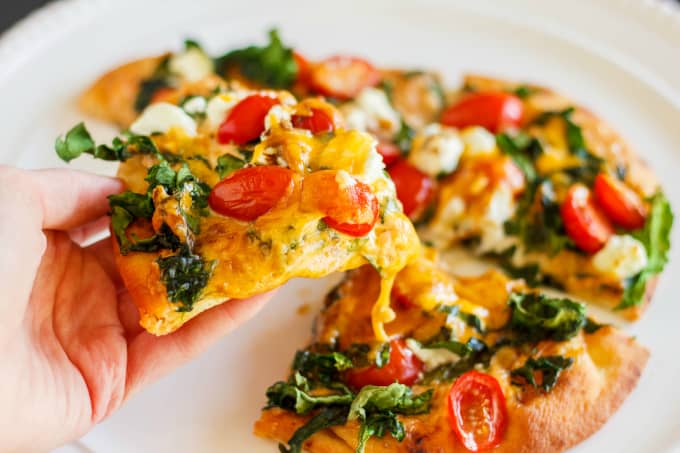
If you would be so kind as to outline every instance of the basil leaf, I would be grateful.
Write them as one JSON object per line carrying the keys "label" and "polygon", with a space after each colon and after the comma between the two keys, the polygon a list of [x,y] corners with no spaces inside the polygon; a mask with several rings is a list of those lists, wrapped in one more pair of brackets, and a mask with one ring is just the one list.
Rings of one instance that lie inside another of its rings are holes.
{"label": "basil leaf", "polygon": [[[512,384],[521,386],[526,383],[531,385],[535,388],[539,388],[546,392],[552,391],[562,371],[572,365],[574,361],[572,358],[566,358],[558,355],[542,357],[537,359],[529,358],[522,367],[515,369],[511,371]],[[539,376],[539,382],[535,381],[537,373]]]}
{"label": "basil leaf", "polygon": [[269,31],[269,44],[263,47],[251,46],[240,49],[234,50],[216,59],[215,66],[218,72],[226,76],[230,67],[237,67],[243,76],[251,80],[272,88],[289,88],[297,78],[298,68],[291,48],[284,45],[280,39],[277,29]]}
{"label": "basil leaf", "polygon": [[645,247],[648,258],[648,263],[644,270],[630,281],[625,290],[620,304],[615,308],[622,309],[634,306],[644,302],[648,280],[663,270],[668,260],[668,252],[670,248],[670,235],[674,218],[670,204],[664,194],[659,192],[652,199],[650,212],[643,228],[633,233],[634,237],[638,239]]}
{"label": "basil leaf", "polygon": [[390,412],[384,413],[380,413],[370,414],[361,424],[358,444],[355,453],[363,453],[367,442],[370,437],[377,437],[382,438],[388,431],[397,441],[402,441],[405,436],[405,430],[403,424],[397,419],[396,415]]}
{"label": "basil leaf", "polygon": [[243,168],[246,163],[245,161],[229,154],[226,154],[219,157],[217,163],[216,171],[217,171],[221,179],[223,179],[238,169]]}
{"label": "basil leaf", "polygon": [[84,153],[93,151],[95,144],[85,126],[84,123],[81,122],[68,131],[64,139],[58,137],[55,143],[55,149],[58,156],[63,160],[68,162]]}
{"label": "basil leaf", "polygon": [[531,293],[511,293],[508,304],[512,311],[509,326],[516,335],[519,342],[537,342],[543,340],[565,341],[575,336],[586,323],[585,305],[566,299],[551,298],[543,294]]}
{"label": "basil leaf", "polygon": [[370,385],[364,386],[354,399],[351,405],[347,420],[365,420],[370,413],[386,411],[391,411],[395,413],[410,415],[423,413],[429,410],[433,390],[431,389],[418,395],[413,395],[411,388],[405,385],[397,383],[393,383],[388,386],[376,386]]}
{"label": "basil leaf", "polygon": [[295,431],[293,435],[288,442],[288,448],[279,443],[279,451],[282,453],[301,453],[304,441],[317,432],[333,426],[344,425],[347,420],[347,406],[329,406],[323,408],[306,423]]}

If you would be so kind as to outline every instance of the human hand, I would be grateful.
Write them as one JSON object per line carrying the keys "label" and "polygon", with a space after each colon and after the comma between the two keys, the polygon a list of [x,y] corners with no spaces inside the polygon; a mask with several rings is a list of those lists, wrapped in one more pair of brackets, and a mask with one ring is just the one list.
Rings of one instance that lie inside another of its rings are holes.
{"label": "human hand", "polygon": [[119,407],[132,393],[197,355],[218,338],[253,316],[269,298],[269,293],[246,300],[230,301],[196,317],[175,333],[156,338],[139,327],[139,315],[116,270],[109,238],[85,247],[78,244],[108,226],[106,195],[122,191],[122,184],[116,179],[65,170],[28,171],[0,166],[0,204],[2,211],[0,222],[0,285],[3,289],[0,304],[0,451],[45,451],[79,437]]}

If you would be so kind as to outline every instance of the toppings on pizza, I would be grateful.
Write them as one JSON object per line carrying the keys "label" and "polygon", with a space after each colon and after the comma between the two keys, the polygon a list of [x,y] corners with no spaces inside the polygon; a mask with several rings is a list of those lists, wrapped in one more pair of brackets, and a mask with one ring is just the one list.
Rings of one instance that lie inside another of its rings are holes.
{"label": "toppings on pizza", "polygon": [[113,232],[120,255],[118,265],[141,311],[143,326],[155,334],[170,332],[202,310],[230,298],[244,298],[273,288],[296,276],[318,276],[371,263],[384,278],[384,294],[376,297],[375,332],[380,338],[384,323],[390,320],[389,296],[394,275],[421,250],[415,232],[396,200],[396,194],[371,136],[346,129],[335,107],[314,97],[298,103],[290,93],[267,90],[255,91],[240,90],[216,93],[204,100],[205,116],[188,107],[162,103],[150,104],[131,126],[131,131],[115,139],[112,146],[96,145],[81,123],[56,142],[57,153],[66,161],[85,153],[101,158],[122,161],[119,173],[131,190],[111,198]]}
{"label": "toppings on pizza", "polygon": [[[638,377],[647,352],[628,339],[624,350],[598,355],[606,343],[620,334],[610,327],[600,325],[586,318],[584,306],[568,299],[554,298],[528,290],[522,282],[509,280],[497,272],[455,280],[429,259],[419,258],[398,274],[391,300],[396,319],[385,326],[390,341],[376,341],[371,328],[371,307],[365,303],[379,291],[380,281],[370,266],[352,271],[331,293],[314,329],[313,344],[295,354],[289,380],[275,383],[266,391],[268,403],[255,427],[256,434],[288,443],[281,451],[389,451],[485,451],[496,448],[502,451],[552,451],[570,447],[598,428],[604,420],[595,414],[581,414],[583,403],[599,407],[621,399],[613,389]],[[565,417],[549,418],[540,431],[527,429],[536,411],[559,412]],[[578,379],[594,390],[575,399],[573,386]],[[578,435],[565,435],[563,419],[580,421],[571,423]],[[599,368],[610,373],[603,383]]]}

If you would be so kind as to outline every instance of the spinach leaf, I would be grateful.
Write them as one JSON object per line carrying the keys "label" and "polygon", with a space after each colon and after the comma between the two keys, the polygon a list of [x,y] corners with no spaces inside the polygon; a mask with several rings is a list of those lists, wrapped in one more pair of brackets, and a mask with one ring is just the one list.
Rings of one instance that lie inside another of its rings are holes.
{"label": "spinach leaf", "polygon": [[237,66],[242,75],[251,80],[272,88],[289,88],[297,78],[298,68],[291,48],[285,46],[280,39],[277,29],[269,31],[269,44],[263,47],[251,46],[231,51],[215,60],[215,66],[220,74],[226,75],[229,68]]}
{"label": "spinach leaf", "polygon": [[430,403],[433,393],[433,389],[414,396],[410,387],[401,384],[395,383],[388,386],[364,386],[350,406],[347,420],[358,420],[361,424],[359,436],[359,442],[356,452],[362,453],[367,440],[372,436],[382,437],[385,433],[389,432],[399,441],[403,440],[405,433],[402,422],[398,420],[397,414],[413,415],[429,411]]}
{"label": "spinach leaf", "polygon": [[[574,361],[572,358],[566,358],[558,355],[542,357],[537,359],[532,357],[528,359],[522,367],[512,370],[511,372],[512,384],[521,386],[527,383],[531,385],[535,388],[541,388],[544,392],[548,392],[554,388],[562,371],[572,365]],[[536,380],[537,373],[539,377],[538,383]]]}
{"label": "spinach leaf", "polygon": [[222,180],[238,169],[243,168],[246,163],[245,161],[229,154],[226,154],[219,157],[217,163],[216,170]]}
{"label": "spinach leaf", "polygon": [[585,309],[584,305],[565,298],[561,299],[549,297],[543,294],[531,293],[511,293],[508,304],[512,311],[509,323],[509,327],[517,336],[516,340],[520,342],[536,342],[547,339],[558,341],[568,340],[579,332],[586,322]]}
{"label": "spinach leaf", "polygon": [[376,352],[375,363],[376,368],[381,368],[390,363],[391,345],[389,342],[386,342],[381,344],[378,348]]}
{"label": "spinach leaf", "polygon": [[648,280],[663,270],[668,260],[668,252],[670,248],[670,235],[674,218],[670,204],[664,194],[659,192],[652,198],[650,212],[643,228],[633,233],[634,237],[641,241],[647,251],[648,263],[644,270],[630,281],[626,288],[621,303],[615,308],[622,309],[638,305],[644,301]]}
{"label": "spinach leaf", "polygon": [[267,389],[266,394],[268,401],[266,408],[277,407],[292,411],[300,415],[306,414],[318,407],[332,405],[349,405],[352,401],[354,397],[350,392],[346,392],[338,394],[327,394],[315,396],[309,393],[309,385],[306,379],[297,372],[291,382],[277,382]]}
{"label": "spinach leaf", "polygon": [[156,261],[161,271],[161,280],[164,284],[167,291],[168,299],[172,302],[181,304],[177,311],[184,312],[188,312],[192,310],[193,304],[198,298],[206,285],[212,272],[212,263],[205,263],[201,256],[193,253],[185,243],[180,248],[178,253],[166,257],[158,258]]}
{"label": "spinach leaf", "polygon": [[142,112],[151,102],[155,93],[162,88],[171,87],[175,85],[174,79],[171,75],[169,69],[169,63],[171,56],[169,54],[161,60],[151,76],[140,83],[139,90],[134,103],[134,108],[136,112]]}
{"label": "spinach leaf", "polygon": [[583,329],[585,333],[590,334],[597,332],[601,328],[606,326],[606,324],[601,324],[596,322],[590,318],[586,318],[586,323],[583,328]]}
{"label": "spinach leaf", "polygon": [[526,99],[532,95],[535,91],[534,89],[526,85],[520,85],[510,92],[514,94],[521,99]]}
{"label": "spinach leaf", "polygon": [[478,339],[473,337],[472,337],[465,343],[453,340],[441,341],[434,341],[423,344],[423,348],[430,349],[445,349],[456,354],[462,358],[468,357],[473,354],[483,351],[486,347],[485,343]]}
{"label": "spinach leaf", "polygon": [[534,182],[538,176],[533,162],[537,155],[543,152],[540,143],[537,139],[529,138],[524,134],[518,134],[515,138],[507,134],[501,133],[496,136],[496,141],[499,149],[513,159],[514,163],[521,169],[528,183]]}
{"label": "spinach leaf", "polygon": [[279,443],[279,451],[282,453],[301,453],[304,441],[317,432],[330,427],[345,424],[347,420],[347,406],[328,406],[323,408],[301,427],[296,430],[288,442],[288,448]]}
{"label": "spinach leaf", "polygon": [[136,135],[128,133],[124,134],[123,138],[117,137],[113,139],[111,146],[101,144],[97,146],[83,123],[81,122],[68,131],[64,138],[58,137],[55,143],[55,150],[58,156],[67,163],[85,153],[89,154],[98,159],[113,161],[124,161],[135,154],[158,154],[158,149],[151,139],[147,136]]}
{"label": "spinach leaf", "polygon": [[339,352],[323,353],[314,352],[307,350],[302,350],[297,352],[293,361],[292,370],[311,380],[327,384],[334,381],[338,380],[338,373],[353,367],[352,361],[345,355]]}
{"label": "spinach leaf", "polygon": [[467,325],[475,329],[479,333],[484,333],[484,327],[482,322],[480,318],[474,314],[461,311],[459,306],[455,305],[439,305],[438,310],[450,316],[456,316],[463,321]]}
{"label": "spinach leaf", "polygon": [[400,128],[394,138],[394,142],[400,149],[403,155],[408,155],[411,149],[412,145],[413,138],[415,137],[415,132],[402,118]]}

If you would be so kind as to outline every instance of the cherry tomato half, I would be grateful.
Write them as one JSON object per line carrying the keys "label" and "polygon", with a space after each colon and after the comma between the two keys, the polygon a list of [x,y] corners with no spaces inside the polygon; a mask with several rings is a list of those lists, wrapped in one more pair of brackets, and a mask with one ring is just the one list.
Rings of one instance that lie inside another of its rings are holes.
{"label": "cherry tomato half", "polygon": [[595,203],[594,199],[589,189],[582,185],[576,184],[568,190],[567,195],[561,206],[561,214],[567,234],[575,243],[577,247],[587,253],[595,253],[601,249],[612,234],[613,230],[608,220]]}
{"label": "cherry tomato half", "polygon": [[396,382],[406,385],[412,385],[417,379],[423,368],[423,364],[415,355],[411,350],[407,348],[403,339],[390,340],[390,358],[389,363],[380,368],[374,365],[365,368],[349,370],[346,374],[345,379],[348,384],[352,387],[358,389],[368,385],[386,386]]}
{"label": "cherry tomato half", "polygon": [[377,146],[377,151],[382,157],[385,165],[389,165],[393,163],[399,159],[402,155],[401,149],[395,144],[390,142],[384,142],[380,141]]}
{"label": "cherry tomato half", "polygon": [[471,94],[463,98],[455,104],[447,108],[442,114],[441,123],[452,127],[461,128],[478,125],[486,128],[494,133],[508,127],[517,127],[521,125],[524,113],[524,108],[521,100],[516,96],[508,93],[498,92],[482,92]]}
{"label": "cherry tomato half", "polygon": [[209,206],[220,214],[245,221],[252,221],[272,209],[278,202],[292,191],[294,172],[288,169],[276,166],[257,166],[239,169],[213,187],[208,199]]}
{"label": "cherry tomato half", "polygon": [[467,450],[474,452],[488,450],[497,446],[501,441],[507,426],[507,414],[506,399],[498,382],[493,376],[473,370],[465,373],[456,380],[449,391],[448,404],[450,424],[457,439],[464,445]]}
{"label": "cherry tomato half", "polygon": [[309,130],[314,134],[329,132],[332,132],[335,128],[332,117],[330,117],[327,113],[320,109],[315,108],[311,108],[311,115],[304,116],[302,115],[293,115],[291,120],[294,127]]}
{"label": "cherry tomato half", "polygon": [[403,206],[404,213],[411,218],[415,218],[421,214],[430,201],[434,193],[434,181],[429,176],[410,164],[404,159],[400,159],[388,168],[388,172],[396,187],[397,196],[401,202]]}
{"label": "cherry tomato half", "polygon": [[380,72],[369,62],[361,58],[349,56],[333,56],[322,61],[312,67],[310,72],[309,83],[311,89],[323,95],[344,100],[353,98],[366,87],[376,85],[381,79]]}
{"label": "cherry tomato half", "polygon": [[602,209],[608,218],[615,224],[627,229],[637,229],[643,227],[646,219],[646,209],[644,204],[639,195],[629,188],[623,183],[605,174],[601,173],[596,176],[594,184],[594,192],[597,203]]}
{"label": "cherry tomato half", "polygon": [[307,175],[303,182],[301,199],[302,207],[311,210],[317,210],[323,212],[326,216],[323,220],[332,228],[343,233],[357,237],[366,235],[370,232],[378,219],[379,209],[377,198],[369,186],[356,180],[347,174],[343,178],[352,178],[344,182],[338,172],[331,170],[322,170]]}
{"label": "cherry tomato half", "polygon": [[264,121],[268,111],[275,105],[280,103],[278,99],[262,95],[256,94],[247,97],[242,100],[231,109],[225,120],[219,127],[217,134],[218,142],[222,144],[234,143],[240,145],[247,143],[258,138],[264,130]]}

